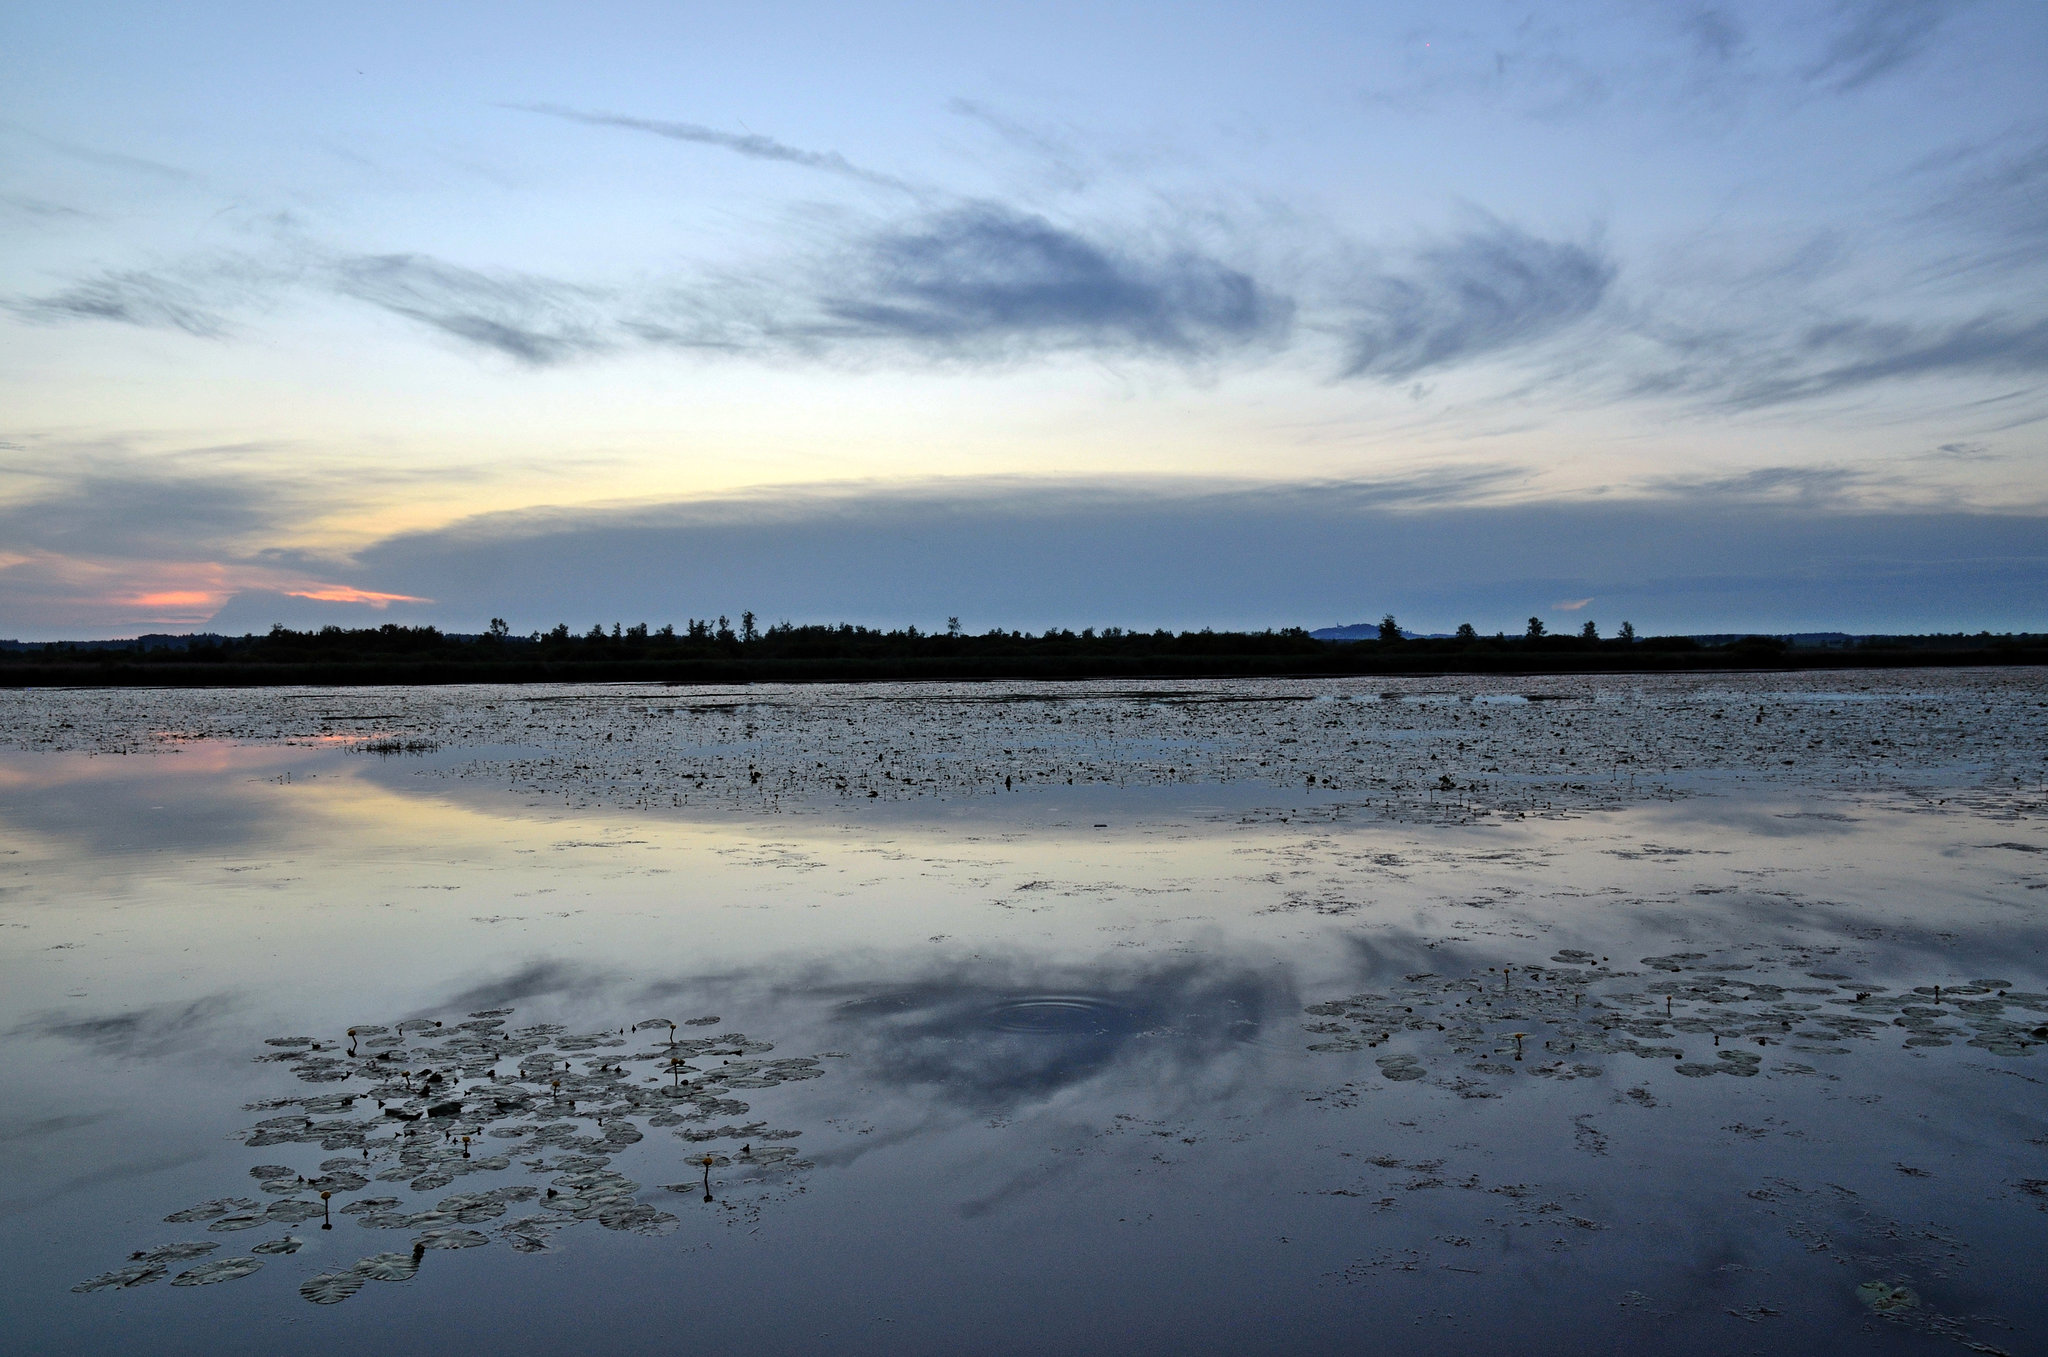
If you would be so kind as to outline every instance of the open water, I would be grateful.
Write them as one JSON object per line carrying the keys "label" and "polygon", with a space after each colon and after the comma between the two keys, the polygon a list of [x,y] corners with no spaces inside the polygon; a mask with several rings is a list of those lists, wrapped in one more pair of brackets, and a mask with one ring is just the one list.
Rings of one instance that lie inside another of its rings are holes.
{"label": "open water", "polygon": [[2041,1352],[2048,1322],[2048,675],[2019,670],[1969,673],[683,689],[652,686],[195,692],[39,691],[0,696],[0,1347],[26,1353],[954,1353]]}

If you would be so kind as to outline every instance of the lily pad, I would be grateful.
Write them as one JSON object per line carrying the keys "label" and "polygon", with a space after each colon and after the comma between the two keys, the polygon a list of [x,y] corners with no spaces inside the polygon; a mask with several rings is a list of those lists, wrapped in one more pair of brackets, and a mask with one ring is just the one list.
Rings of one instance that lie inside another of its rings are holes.
{"label": "lily pad", "polygon": [[461,1249],[482,1246],[488,1243],[487,1237],[476,1231],[464,1228],[445,1228],[429,1230],[416,1237],[414,1243],[419,1247],[441,1249]]}
{"label": "lily pad", "polygon": [[258,1258],[244,1256],[218,1260],[199,1265],[180,1274],[172,1279],[171,1286],[200,1286],[235,1280],[252,1274],[264,1265]]}
{"label": "lily pad", "polygon": [[[326,1213],[320,1203],[303,1199],[291,1198],[273,1202],[263,1214],[263,1218],[268,1222],[293,1224],[320,1217]],[[220,1228],[225,1222],[217,1222],[212,1228]]]}
{"label": "lily pad", "polygon": [[122,1289],[152,1283],[162,1278],[166,1272],[165,1267],[157,1263],[140,1263],[111,1271],[75,1285],[70,1290],[82,1293],[113,1289]]}
{"label": "lily pad", "polygon": [[273,1255],[287,1255],[295,1253],[304,1246],[305,1240],[295,1236],[287,1236],[280,1239],[268,1241],[255,1245],[251,1250],[252,1254]]}
{"label": "lily pad", "polygon": [[353,1270],[361,1276],[370,1280],[389,1282],[407,1281],[413,1278],[418,1270],[417,1255],[410,1253],[386,1252],[367,1257],[357,1262]]}
{"label": "lily pad", "polygon": [[267,1213],[253,1212],[243,1212],[225,1216],[211,1222],[207,1228],[212,1231],[223,1232],[231,1232],[260,1227],[273,1222]]}
{"label": "lily pad", "polygon": [[362,1288],[365,1278],[352,1270],[320,1274],[308,1279],[299,1286],[299,1294],[313,1304],[328,1305],[335,1304],[347,1299]]}
{"label": "lily pad", "polygon": [[171,1214],[164,1218],[167,1223],[187,1223],[214,1219],[235,1212],[247,1212],[257,1210],[260,1203],[247,1199],[231,1198],[202,1203]]}
{"label": "lily pad", "polygon": [[197,1241],[181,1241],[168,1244],[146,1251],[140,1251],[131,1255],[131,1262],[161,1263],[205,1256],[221,1246],[217,1242]]}
{"label": "lily pad", "polygon": [[1410,1081],[1422,1079],[1426,1072],[1416,1057],[1407,1055],[1392,1055],[1377,1058],[1375,1062],[1384,1077],[1391,1081]]}

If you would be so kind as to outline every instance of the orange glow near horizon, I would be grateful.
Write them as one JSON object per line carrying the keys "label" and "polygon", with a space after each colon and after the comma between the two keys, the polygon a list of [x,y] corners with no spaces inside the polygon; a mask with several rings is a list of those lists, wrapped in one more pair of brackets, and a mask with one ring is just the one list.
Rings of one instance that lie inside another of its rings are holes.
{"label": "orange glow near horizon", "polygon": [[131,605],[150,609],[216,607],[226,595],[220,591],[185,590],[160,592],[136,596],[124,601]]}
{"label": "orange glow near horizon", "polygon": [[284,590],[288,596],[326,602],[367,603],[380,609],[394,602],[432,603],[431,599],[416,596],[362,590],[347,586],[317,586],[310,589]]}

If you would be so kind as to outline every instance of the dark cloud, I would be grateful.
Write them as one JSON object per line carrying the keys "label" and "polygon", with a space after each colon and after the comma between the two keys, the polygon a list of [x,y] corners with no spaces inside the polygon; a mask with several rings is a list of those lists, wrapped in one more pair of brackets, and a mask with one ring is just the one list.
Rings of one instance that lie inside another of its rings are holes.
{"label": "dark cloud", "polygon": [[[245,589],[230,596],[205,624],[205,629],[227,635],[260,634],[279,624],[297,630],[316,630],[329,625],[347,628],[376,627],[386,624],[413,625],[431,620],[431,600],[409,600],[377,602],[321,600],[274,589]],[[346,565],[325,572],[328,578],[346,578],[350,572]]]}
{"label": "dark cloud", "polygon": [[906,181],[857,166],[838,153],[812,151],[790,145],[759,134],[729,132],[697,124],[586,112],[547,104],[505,105],[504,107],[594,126],[621,128],[649,133],[666,139],[718,147],[749,158],[791,164],[884,187],[909,190],[914,187]]}
{"label": "dark cloud", "polygon": [[1150,256],[1055,225],[1047,220],[990,203],[948,211],[882,232],[863,242],[850,261],[851,279],[817,299],[825,318],[804,330],[807,337],[829,340],[887,340],[956,355],[1018,349],[1132,349],[1179,355],[1198,355],[1251,340],[1286,326],[1290,304],[1265,292],[1251,276],[1191,250],[1177,249]]}
{"label": "dark cloud", "polygon": [[1595,246],[1543,239],[1502,222],[1490,223],[1419,251],[1410,273],[1375,277],[1365,284],[1363,305],[1348,327],[1349,356],[1343,375],[1401,379],[1541,341],[1593,312],[1616,276],[1616,266]]}
{"label": "dark cloud", "polygon": [[2040,628],[2039,599],[2048,593],[2048,520],[2036,515],[1865,511],[1854,479],[1795,469],[1676,481],[1628,496],[1569,502],[1502,503],[1514,477],[1271,486],[1194,482],[961,481],[889,491],[778,493],[636,509],[499,515],[389,539],[360,554],[354,584],[435,598],[447,624],[467,630],[498,614],[522,631],[568,622],[665,621],[752,609],[763,618],[931,626],[957,614],[969,626],[1253,626],[1352,622],[1390,608],[1430,630],[1470,619],[1487,630],[1513,628],[1557,599],[1598,598],[1602,623],[1684,631]]}
{"label": "dark cloud", "polygon": [[1929,46],[1939,26],[1968,0],[1838,0],[1836,11],[1837,28],[1820,59],[1805,70],[1807,78],[1840,91],[1857,89],[1913,61]]}
{"label": "dark cloud", "polygon": [[1717,499],[1791,499],[1806,504],[1826,504],[1837,508],[1848,504],[1855,492],[1866,487],[1871,479],[1867,474],[1835,467],[1775,466],[1724,474],[1657,476],[1649,480],[1649,488],[1666,495],[1705,496]]}
{"label": "dark cloud", "polygon": [[338,261],[333,272],[337,291],[420,323],[462,341],[537,367],[613,348],[598,293],[558,281],[512,272],[483,273],[414,253],[351,257]]}
{"label": "dark cloud", "polygon": [[71,465],[56,468],[40,455],[0,464],[0,487],[15,477],[28,482],[0,504],[0,539],[12,547],[103,558],[184,560],[217,559],[253,536],[302,521],[317,493],[311,487],[273,474],[251,477],[236,469],[194,470],[187,459],[150,460],[116,455],[101,456],[73,451]]}

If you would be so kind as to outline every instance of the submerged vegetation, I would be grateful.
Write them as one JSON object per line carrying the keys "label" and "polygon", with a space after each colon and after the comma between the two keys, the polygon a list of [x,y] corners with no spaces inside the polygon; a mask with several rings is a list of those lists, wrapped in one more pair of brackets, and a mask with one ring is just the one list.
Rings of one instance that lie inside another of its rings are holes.
{"label": "submerged vegetation", "polygon": [[1824,645],[1793,644],[1776,637],[1638,637],[1626,622],[1616,637],[1603,639],[1590,621],[1575,635],[1549,635],[1536,617],[1519,635],[1481,635],[1468,623],[1444,638],[1406,635],[1390,615],[1363,637],[1290,628],[1257,632],[1100,629],[965,633],[953,619],[944,631],[779,623],[761,630],[749,611],[736,628],[727,617],[657,628],[616,623],[576,633],[566,625],[515,637],[500,619],[479,635],[447,633],[430,626],[294,631],[281,626],[261,635],[103,642],[0,646],[0,685],[261,686],[271,684],[354,684],[640,680],[702,683],[962,679],[1249,676],[1429,673],[1547,673],[1770,669],[1826,669],[2048,663],[2048,636],[1974,634],[1850,638]]}

